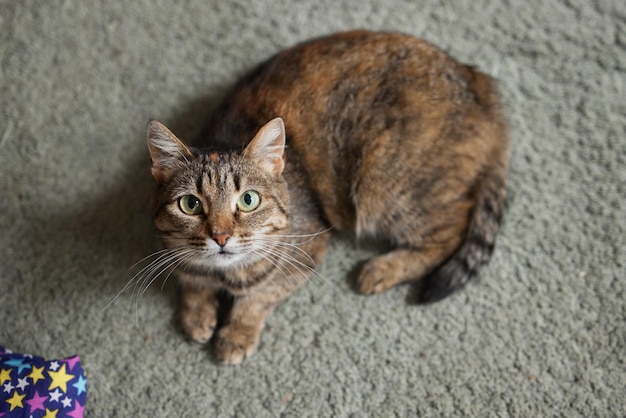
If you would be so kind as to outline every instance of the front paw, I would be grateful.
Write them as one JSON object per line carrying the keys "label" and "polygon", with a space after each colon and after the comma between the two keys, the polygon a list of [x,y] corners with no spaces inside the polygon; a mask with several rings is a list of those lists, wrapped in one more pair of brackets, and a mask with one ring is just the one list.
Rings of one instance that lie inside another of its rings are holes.
{"label": "front paw", "polygon": [[239,324],[229,324],[220,329],[217,335],[215,346],[215,354],[218,360],[224,364],[240,364],[247,358],[253,355],[257,348],[260,338],[260,330],[256,328]]}
{"label": "front paw", "polygon": [[202,344],[207,343],[213,335],[217,322],[217,317],[214,309],[186,309],[182,308],[179,313],[179,321],[182,328],[187,335],[193,340]]}

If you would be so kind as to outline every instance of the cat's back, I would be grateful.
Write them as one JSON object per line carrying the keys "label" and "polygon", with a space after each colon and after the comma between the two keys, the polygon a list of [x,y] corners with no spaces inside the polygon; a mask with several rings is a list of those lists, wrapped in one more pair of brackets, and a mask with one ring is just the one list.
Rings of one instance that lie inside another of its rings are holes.
{"label": "cat's back", "polygon": [[411,113],[434,111],[440,113],[445,112],[446,99],[463,94],[465,79],[473,77],[472,70],[455,62],[446,54],[426,41],[405,34],[367,31],[351,31],[314,39],[281,51],[257,67],[238,82],[214,114],[201,138],[219,141],[247,141],[265,122],[278,115],[284,119],[290,139],[306,131],[309,136],[335,121],[339,121],[337,129],[346,130],[358,123],[389,123],[388,118],[407,119]]}
{"label": "cat's back", "polygon": [[[473,111],[503,125],[495,85],[490,78],[470,67],[456,61],[444,52],[426,41],[401,33],[374,32],[361,30],[335,34],[302,43],[280,52],[257,67],[238,82],[213,115],[202,137],[219,142],[248,142],[257,130],[270,119],[279,116],[284,119],[290,145],[298,147],[303,140],[309,145],[323,146],[338,142],[349,149],[371,140],[365,133],[397,128],[412,133],[420,131],[420,142],[424,143],[429,136],[437,136],[440,130],[453,125],[454,119]],[[415,134],[404,138],[416,138]]]}
{"label": "cat's back", "polygon": [[[297,160],[298,166],[307,172],[311,186],[319,197],[328,219],[335,226],[358,227],[354,207],[354,198],[365,183],[371,184],[374,194],[383,192],[392,199],[401,194],[403,188],[416,186],[444,180],[452,171],[470,180],[480,175],[489,160],[505,158],[508,148],[504,122],[500,112],[495,86],[490,78],[458,62],[428,42],[405,34],[362,31],[352,31],[315,39],[284,50],[262,64],[238,82],[212,117],[205,137],[220,142],[226,141],[245,142],[267,121],[278,116],[284,118],[287,134],[287,162]],[[382,207],[376,210],[380,212],[390,209]],[[430,198],[424,188],[424,199]]]}

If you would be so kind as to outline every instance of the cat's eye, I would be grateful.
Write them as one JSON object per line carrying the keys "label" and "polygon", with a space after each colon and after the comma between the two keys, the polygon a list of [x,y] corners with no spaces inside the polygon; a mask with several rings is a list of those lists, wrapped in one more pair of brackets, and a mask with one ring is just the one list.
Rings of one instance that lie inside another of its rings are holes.
{"label": "cat's eye", "polygon": [[196,197],[192,195],[185,195],[179,199],[179,207],[184,214],[191,215],[199,215],[202,211],[202,204],[200,200]]}
{"label": "cat's eye", "polygon": [[260,204],[261,200],[259,194],[256,192],[251,190],[243,193],[237,201],[237,205],[238,209],[244,212],[250,212],[256,209]]}

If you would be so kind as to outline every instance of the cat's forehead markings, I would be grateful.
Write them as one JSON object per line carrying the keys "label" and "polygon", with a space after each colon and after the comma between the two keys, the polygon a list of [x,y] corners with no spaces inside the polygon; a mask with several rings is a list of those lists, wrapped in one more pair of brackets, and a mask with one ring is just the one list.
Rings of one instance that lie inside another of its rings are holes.
{"label": "cat's forehead markings", "polygon": [[207,176],[209,183],[210,181],[210,174],[205,171],[203,171],[202,175],[198,176],[196,180],[196,191],[200,194],[204,193],[203,192],[203,189],[204,177]]}
{"label": "cat's forehead markings", "polygon": [[214,151],[210,153],[209,157],[211,161],[211,162],[216,163],[219,161],[219,154],[215,151]]}
{"label": "cat's forehead markings", "polygon": [[234,186],[236,191],[239,192],[241,188],[241,181],[240,177],[238,173],[233,173],[232,179],[233,179]]}

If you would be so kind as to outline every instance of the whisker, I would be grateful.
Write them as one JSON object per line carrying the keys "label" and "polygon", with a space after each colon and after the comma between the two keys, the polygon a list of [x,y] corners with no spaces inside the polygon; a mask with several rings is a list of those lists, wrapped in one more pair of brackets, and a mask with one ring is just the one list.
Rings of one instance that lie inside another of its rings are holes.
{"label": "whisker", "polygon": [[131,270],[147,260],[154,258],[149,263],[136,273],[132,277],[110,302],[101,310],[104,311],[120,298],[122,294],[132,288],[129,303],[129,311],[134,303],[135,313],[138,313],[138,302],[147,289],[162,273],[171,268],[175,269],[180,263],[188,260],[196,254],[195,250],[189,248],[184,246],[178,246],[173,248],[168,248],[156,251],[143,258],[132,266]]}
{"label": "whisker", "polygon": [[131,280],[135,279],[134,288],[133,292],[131,296],[131,300],[137,300],[142,290],[151,277],[159,275],[171,265],[170,263],[180,257],[180,252],[186,251],[184,249],[180,251],[172,251],[152,262],[143,269]]}
{"label": "whisker", "polygon": [[194,251],[190,249],[184,249],[163,260],[154,266],[150,271],[145,274],[143,279],[140,284],[137,293],[137,297],[141,297],[152,283],[157,278],[167,270],[174,270],[181,262],[194,255]]}
{"label": "whisker", "polygon": [[[266,250],[262,249],[251,249],[248,251],[261,257],[269,262],[286,277],[287,279],[289,275],[287,270],[278,261],[280,258],[274,254],[271,253]],[[268,256],[272,255],[277,259],[275,260]]]}
{"label": "whisker", "polygon": [[316,267],[316,263],[312,257],[304,250],[296,245],[291,243],[282,241],[263,238],[257,238],[250,239],[251,242],[255,242],[263,244],[268,244],[286,247],[294,250],[300,253]]}
{"label": "whisker", "polygon": [[[308,281],[312,281],[317,291],[322,292],[314,281],[310,280],[311,276],[318,277],[325,283],[330,282],[316,270],[316,263],[309,253],[300,247],[317,237],[332,230],[333,226],[309,234],[275,234],[260,236],[254,236],[242,241],[242,247],[244,251],[270,262],[289,282],[294,281],[293,286],[297,286],[301,282],[296,276],[301,276]],[[102,310],[103,312],[120,298],[122,294],[132,288],[129,303],[129,310],[134,304],[134,310],[137,315],[139,301],[154,281],[166,274],[161,285],[161,291],[169,278],[178,267],[189,262],[198,255],[198,249],[187,247],[188,239],[184,237],[177,237],[167,236],[166,239],[173,244],[181,243],[172,248],[167,248],[156,251],[143,258],[131,266],[130,271],[144,263],[150,261],[137,272],[136,272],[124,286]]]}
{"label": "whisker", "polygon": [[143,258],[132,266],[131,266],[130,270],[134,269],[137,266],[143,262],[153,257],[156,257],[156,259],[152,261],[146,266],[133,276],[121,290],[117,294],[102,310],[103,313],[107,309],[125,292],[131,287],[137,285],[137,281],[140,280],[141,275],[154,264],[159,262],[170,257],[173,252],[178,250],[176,249],[163,249],[155,252]]}
{"label": "whisker", "polygon": [[306,243],[310,241],[314,238],[330,231],[334,229],[332,226],[314,233],[306,234],[277,234],[267,235],[271,237],[292,238],[309,238],[306,240],[295,244],[300,245]]}
{"label": "whisker", "polygon": [[[270,247],[264,247],[256,251],[257,254],[261,252],[274,257],[278,260],[290,266],[306,279],[308,279],[312,275],[321,279],[325,284],[330,282],[313,267],[303,262],[287,252],[277,247]],[[321,291],[313,280],[307,280],[311,282],[316,289],[321,295]]]}
{"label": "whisker", "polygon": [[172,254],[167,258],[154,263],[154,266],[142,276],[143,278],[135,283],[135,289],[132,294],[130,303],[134,303],[137,323],[138,304],[141,298],[156,279],[160,277],[165,271],[170,270],[164,280],[164,284],[170,276],[180,264],[195,256],[195,252],[191,249],[183,249]]}
{"label": "whisker", "polygon": [[181,256],[180,260],[176,263],[176,265],[171,266],[171,270],[168,274],[163,280],[160,290],[162,291],[167,281],[173,272],[182,264],[184,264],[189,265],[189,261],[197,257],[197,255],[196,251],[191,250],[186,254]]}
{"label": "whisker", "polygon": [[[303,249],[297,246],[301,244],[294,244],[290,242],[280,240],[274,238],[278,235],[270,235],[268,236],[259,236],[251,237],[248,242],[251,243],[262,244],[264,250],[269,247],[276,251],[280,250],[280,255],[283,257],[289,257],[292,261],[296,261],[300,265],[306,268],[309,272],[322,279],[326,283],[330,282],[316,270],[317,264],[313,258]],[[289,252],[294,252],[306,258],[306,260],[313,266],[310,266],[299,260]],[[323,231],[313,234],[307,234],[315,237],[331,229],[327,229]]]}
{"label": "whisker", "polygon": [[128,270],[132,270],[143,262],[147,260],[152,257],[156,256],[156,255],[171,251],[171,250],[172,249],[166,248],[154,252],[144,257],[132,265]]}
{"label": "whisker", "polygon": [[[284,277],[288,281],[293,280],[293,275],[288,273],[290,272],[284,268],[279,261],[281,259],[277,256],[272,254],[265,253],[261,250],[251,249],[250,252],[264,259],[272,264]],[[298,287],[298,282],[293,284],[294,289]],[[273,255],[277,260],[274,260],[271,256]],[[305,273],[300,272],[301,274]]]}

